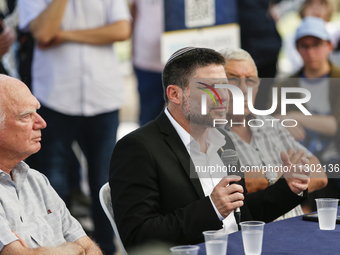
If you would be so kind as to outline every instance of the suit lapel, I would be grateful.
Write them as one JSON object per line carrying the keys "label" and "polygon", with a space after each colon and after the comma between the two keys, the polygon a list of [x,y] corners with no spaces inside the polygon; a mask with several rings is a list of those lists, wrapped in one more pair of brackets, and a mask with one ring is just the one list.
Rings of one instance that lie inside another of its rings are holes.
{"label": "suit lapel", "polygon": [[[200,199],[206,196],[205,195],[198,177],[194,170],[192,174],[197,176],[190,178],[190,165],[192,170],[194,169],[194,165],[182,141],[177,132],[164,112],[163,111],[156,120],[156,122],[160,129],[162,133],[166,135],[165,140],[174,153],[177,157],[183,167],[183,169],[186,173],[197,193]],[[242,205],[241,209],[242,215],[241,213],[243,219],[252,219],[250,215],[251,215],[247,207]],[[228,148],[235,149],[234,145],[229,136],[225,132],[221,132],[227,137],[226,139],[227,143],[224,148],[226,149]],[[244,178],[242,178],[239,184],[242,185],[245,191],[245,194],[248,194],[245,187]],[[238,163],[238,169],[240,168],[239,161]]]}
{"label": "suit lapel", "polygon": [[194,170],[194,165],[186,148],[182,141],[177,132],[164,112],[163,111],[156,120],[156,122],[160,129],[162,133],[166,135],[165,140],[180,162],[189,179],[196,191],[199,197],[201,198],[205,197],[201,184],[198,177],[196,173],[192,173],[190,177],[190,168]]}

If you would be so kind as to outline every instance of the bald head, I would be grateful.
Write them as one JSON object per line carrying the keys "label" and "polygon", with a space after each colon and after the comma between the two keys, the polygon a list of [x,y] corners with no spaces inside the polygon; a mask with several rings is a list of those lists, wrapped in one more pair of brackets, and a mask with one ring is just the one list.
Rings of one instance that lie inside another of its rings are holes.
{"label": "bald head", "polygon": [[0,74],[0,128],[3,128],[5,118],[8,113],[8,110],[12,109],[12,105],[17,105],[20,101],[24,100],[27,96],[32,96],[31,92],[25,84],[19,80],[6,75]]}
{"label": "bald head", "polygon": [[8,173],[14,168],[16,164],[36,152],[41,148],[41,129],[46,128],[46,123],[43,119],[37,112],[40,106],[39,102],[32,94],[25,84],[18,80],[4,75],[0,75],[0,100],[1,114],[5,116],[0,129],[0,165],[2,170]]}
{"label": "bald head", "polygon": [[18,97],[22,92],[31,94],[30,90],[28,88],[24,83],[17,79],[6,75],[0,74],[0,99],[7,98],[7,97],[10,98],[14,99]]}

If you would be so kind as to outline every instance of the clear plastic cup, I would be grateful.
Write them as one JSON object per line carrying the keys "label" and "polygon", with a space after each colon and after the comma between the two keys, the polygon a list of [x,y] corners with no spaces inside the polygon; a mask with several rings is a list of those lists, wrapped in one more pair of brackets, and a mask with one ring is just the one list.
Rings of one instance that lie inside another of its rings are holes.
{"label": "clear plastic cup", "polygon": [[317,208],[318,215],[319,227],[322,230],[334,230],[336,225],[336,219],[339,199],[329,198],[317,198],[319,199],[314,199],[316,200]]}
{"label": "clear plastic cup", "polygon": [[260,255],[262,251],[263,231],[265,223],[261,221],[246,221],[240,223],[242,234],[243,245],[245,254],[248,255]]}
{"label": "clear plastic cup", "polygon": [[227,251],[228,235],[227,231],[221,230],[217,230],[219,231],[205,231],[203,232],[205,240],[206,254],[209,255],[226,255]]}
{"label": "clear plastic cup", "polygon": [[182,245],[184,246],[179,246],[171,247],[170,249],[172,254],[177,255],[198,255],[199,246],[195,245]]}

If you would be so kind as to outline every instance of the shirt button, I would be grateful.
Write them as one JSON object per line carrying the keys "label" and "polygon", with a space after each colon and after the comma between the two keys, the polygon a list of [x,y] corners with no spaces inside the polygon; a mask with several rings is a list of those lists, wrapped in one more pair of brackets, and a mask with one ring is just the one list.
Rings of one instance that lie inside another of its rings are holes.
{"label": "shirt button", "polygon": [[1,173],[1,176],[4,177],[7,175],[5,173]]}

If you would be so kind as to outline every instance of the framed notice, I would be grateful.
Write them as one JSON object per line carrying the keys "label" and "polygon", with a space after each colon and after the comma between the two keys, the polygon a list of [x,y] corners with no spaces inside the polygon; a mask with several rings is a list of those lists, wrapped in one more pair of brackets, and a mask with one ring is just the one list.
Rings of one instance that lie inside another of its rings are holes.
{"label": "framed notice", "polygon": [[225,47],[240,47],[240,32],[239,25],[235,23],[230,24],[194,29],[190,29],[167,32],[163,33],[161,37],[161,60],[164,64],[174,52],[181,48],[188,46],[211,48],[217,50],[217,51]]}
{"label": "framed notice", "polygon": [[203,27],[207,26],[211,26],[234,23],[237,23],[238,12],[237,11],[237,0],[164,0],[164,9],[165,27],[165,31],[181,30],[186,29]]}
{"label": "framed notice", "polygon": [[164,0],[164,25],[165,31],[161,37],[161,59],[164,64],[172,53],[181,48],[188,46],[205,47],[217,50],[226,47],[240,47],[240,30],[237,21],[237,0]]}

